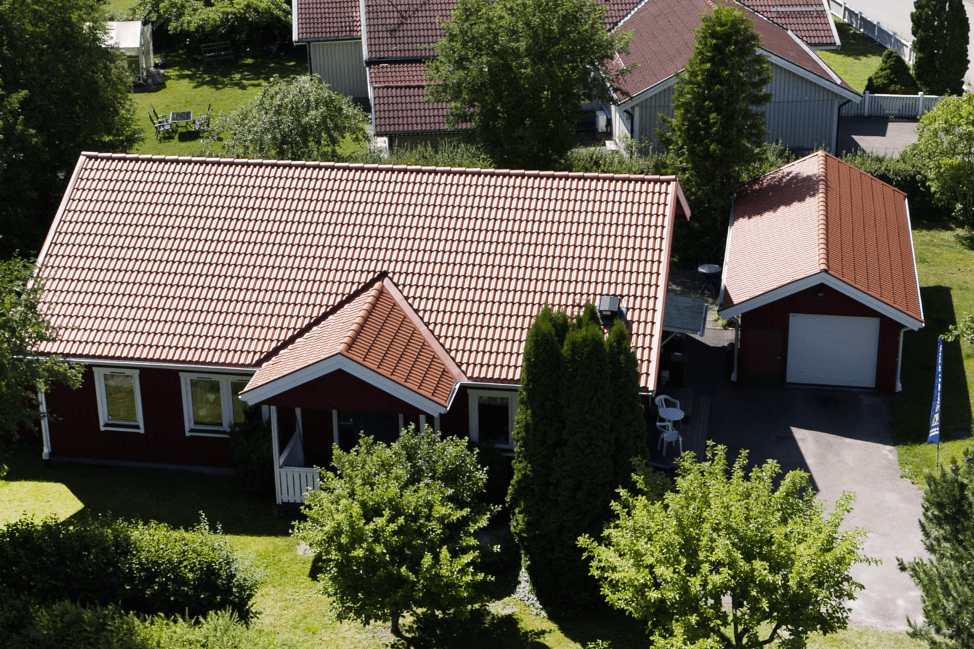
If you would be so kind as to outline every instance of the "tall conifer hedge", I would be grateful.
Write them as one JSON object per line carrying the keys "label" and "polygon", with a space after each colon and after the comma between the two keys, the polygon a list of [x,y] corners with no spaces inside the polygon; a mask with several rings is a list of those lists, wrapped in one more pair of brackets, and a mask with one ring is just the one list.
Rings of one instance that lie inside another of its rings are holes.
{"label": "tall conifer hedge", "polygon": [[582,314],[571,321],[565,312],[553,312],[547,305],[537,317],[526,339],[514,436],[515,442],[514,476],[508,498],[511,511],[513,533],[521,549],[523,564],[543,605],[559,608],[590,604],[599,600],[598,585],[590,575],[577,540],[582,534],[598,535],[611,515],[610,504],[617,488],[628,482],[634,456],[647,456],[645,425],[640,397],[638,362],[630,346],[626,325],[617,320],[606,339],[596,308],[589,303]]}

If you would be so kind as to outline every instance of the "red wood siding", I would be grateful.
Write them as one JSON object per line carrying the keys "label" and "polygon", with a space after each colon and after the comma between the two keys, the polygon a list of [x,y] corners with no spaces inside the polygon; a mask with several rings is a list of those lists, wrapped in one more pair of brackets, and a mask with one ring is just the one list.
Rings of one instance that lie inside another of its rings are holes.
{"label": "red wood siding", "polygon": [[224,438],[186,436],[179,373],[175,370],[143,368],[139,372],[139,378],[145,433],[100,430],[93,371],[89,368],[85,371],[83,385],[75,391],[58,385],[47,396],[48,410],[58,419],[50,423],[51,457],[79,458],[227,468],[231,466],[228,440]]}
{"label": "red wood siding", "polygon": [[823,297],[818,297],[819,287],[813,287],[742,314],[739,359],[739,379],[743,382],[784,382],[787,350],[788,321],[790,313],[868,317],[879,317],[881,321],[876,387],[880,393],[894,393],[895,386],[900,324],[863,304],[829,287],[824,287]]}
{"label": "red wood siding", "polygon": [[424,413],[415,407],[346,372],[338,370],[299,386],[266,400],[261,404],[293,408],[297,407],[324,410],[345,410],[369,412],[398,413],[418,415]]}

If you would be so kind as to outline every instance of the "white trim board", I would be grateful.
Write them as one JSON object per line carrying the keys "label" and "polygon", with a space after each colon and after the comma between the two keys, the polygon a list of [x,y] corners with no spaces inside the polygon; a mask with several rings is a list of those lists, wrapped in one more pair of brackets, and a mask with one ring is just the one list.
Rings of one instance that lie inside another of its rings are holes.
{"label": "white trim board", "polygon": [[718,310],[718,315],[725,320],[730,318],[766,305],[788,296],[793,295],[809,288],[822,284],[831,288],[867,306],[877,312],[913,330],[917,330],[923,327],[923,322],[916,319],[892,307],[878,299],[823,271],[817,273],[777,288],[723,310]]}

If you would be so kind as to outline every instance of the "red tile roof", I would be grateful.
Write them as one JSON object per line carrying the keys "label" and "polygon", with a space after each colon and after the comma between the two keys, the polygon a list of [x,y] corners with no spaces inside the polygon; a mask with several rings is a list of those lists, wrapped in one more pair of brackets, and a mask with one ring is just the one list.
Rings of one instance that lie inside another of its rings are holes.
{"label": "red tile roof", "polygon": [[923,322],[913,251],[912,237],[904,193],[825,152],[820,151],[764,176],[741,188],[737,195],[726,256],[721,310],[747,311],[748,302],[799,281],[824,273],[873,298],[913,320]]}
{"label": "red tile roof", "polygon": [[629,315],[644,388],[654,389],[673,218],[689,214],[676,178],[243,160],[196,159],[84,153],[81,157],[39,259],[46,279],[45,310],[62,337],[39,350],[69,357],[235,367],[259,367],[295,336],[315,325],[384,270],[432,335],[471,380],[517,382],[523,340],[534,316],[544,303],[573,310],[603,294],[620,295]]}
{"label": "red tile roof", "polygon": [[822,0],[740,0],[740,4],[744,5],[793,33],[811,46],[839,46],[831,15]]}
{"label": "red tile roof", "polygon": [[448,20],[457,0],[364,0],[364,7],[367,55],[369,60],[380,59],[410,59],[431,57],[434,53],[430,47],[443,36],[436,20]]}
{"label": "red tile roof", "polygon": [[360,7],[358,0],[300,0],[297,4],[297,41],[303,41],[361,39]]}
{"label": "red tile roof", "polygon": [[449,104],[444,102],[428,103],[424,101],[426,90],[425,86],[404,87],[384,86],[373,89],[373,102],[374,134],[378,136],[453,132],[446,126],[446,117],[449,111]]}
{"label": "red tile roof", "polygon": [[[616,66],[637,64],[636,70],[623,78],[620,85],[631,95],[636,95],[667,79],[685,67],[692,55],[695,42],[694,31],[701,21],[701,16],[712,7],[707,0],[660,0],[645,3],[617,27],[617,31],[633,31],[630,53],[616,59]],[[738,7],[750,18],[765,50],[790,62],[821,78],[824,82],[852,89],[830,70],[824,62],[779,26],[742,7]]]}
{"label": "red tile roof", "polygon": [[404,299],[390,279],[373,282],[369,289],[328,315],[321,322],[269,360],[256,373],[243,392],[248,392],[300,371],[326,359],[340,354],[442,406],[447,406],[454,384],[466,378]]}
{"label": "red tile roof", "polygon": [[370,82],[373,87],[386,86],[422,86],[427,83],[425,75],[425,64],[418,62],[409,62],[405,63],[379,64],[372,65],[368,68]]}

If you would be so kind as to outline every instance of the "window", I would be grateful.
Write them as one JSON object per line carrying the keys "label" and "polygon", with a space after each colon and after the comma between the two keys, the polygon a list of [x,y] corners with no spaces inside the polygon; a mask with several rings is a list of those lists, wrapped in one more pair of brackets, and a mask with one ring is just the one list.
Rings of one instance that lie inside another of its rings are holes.
{"label": "window", "polygon": [[472,440],[504,449],[513,449],[513,435],[515,413],[517,409],[517,393],[512,391],[490,390],[469,390],[468,394],[470,422],[470,435]]}
{"label": "window", "polygon": [[246,404],[239,398],[238,393],[243,390],[249,381],[249,377],[210,374],[180,373],[187,435],[216,436],[226,436],[233,425],[244,421]]}
{"label": "window", "polygon": [[94,367],[96,394],[101,430],[118,430],[144,432],[138,370],[100,368]]}

